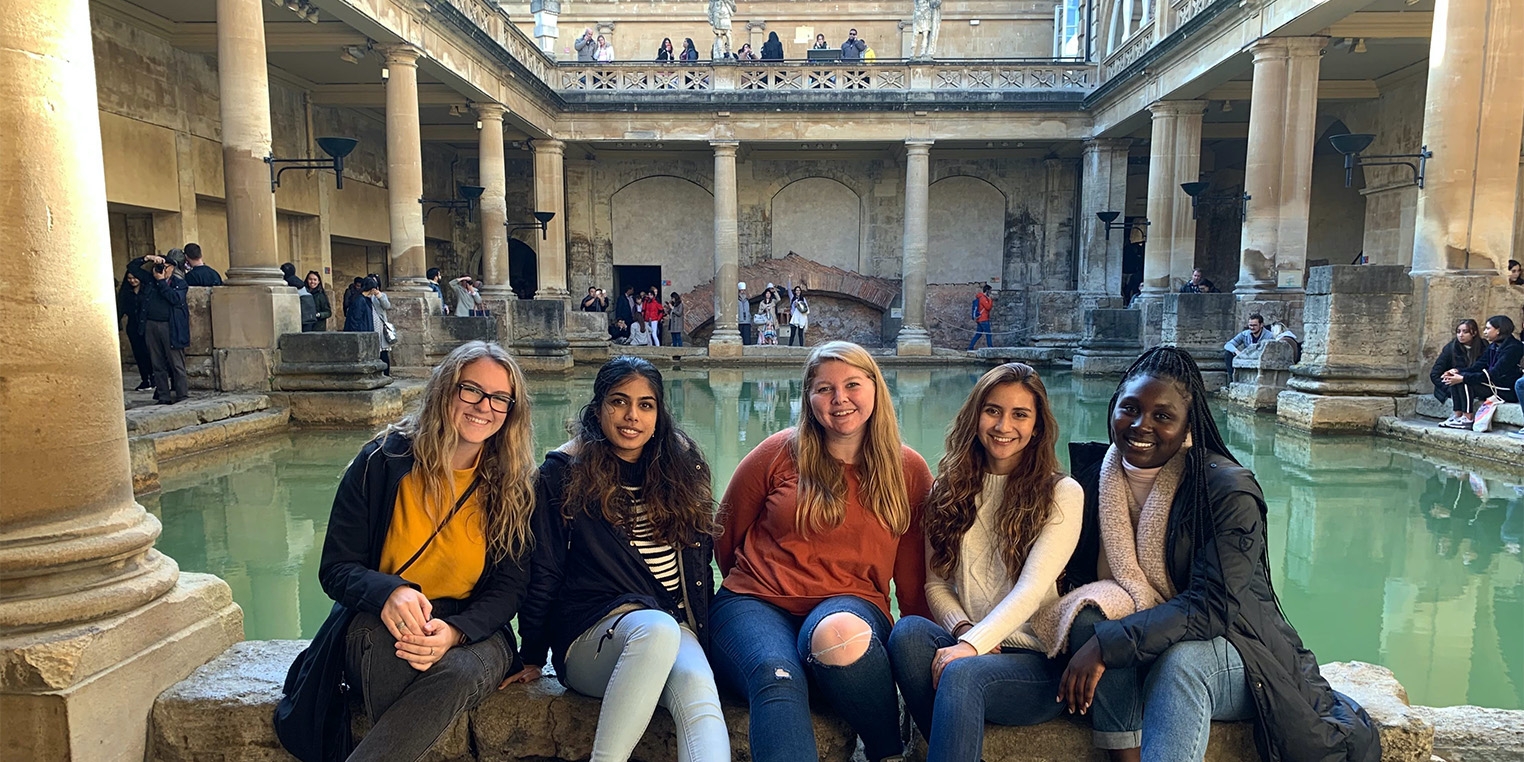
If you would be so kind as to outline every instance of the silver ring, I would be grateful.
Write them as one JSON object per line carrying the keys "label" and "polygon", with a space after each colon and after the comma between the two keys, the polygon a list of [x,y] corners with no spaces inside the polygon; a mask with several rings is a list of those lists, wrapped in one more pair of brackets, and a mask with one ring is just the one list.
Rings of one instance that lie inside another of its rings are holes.
{"label": "silver ring", "polygon": [[430,647],[429,650],[429,656],[433,656],[435,652],[435,647]]}

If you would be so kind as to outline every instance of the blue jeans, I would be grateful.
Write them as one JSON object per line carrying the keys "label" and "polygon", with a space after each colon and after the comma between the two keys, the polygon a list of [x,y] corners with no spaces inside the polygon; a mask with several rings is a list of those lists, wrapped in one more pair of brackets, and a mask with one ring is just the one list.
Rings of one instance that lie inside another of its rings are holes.
{"label": "blue jeans", "polygon": [[[720,686],[745,698],[750,708],[749,742],[754,762],[800,762],[819,759],[809,703],[811,685],[863,740],[867,760],[874,761],[902,753],[903,745],[899,733],[899,707],[886,646],[891,625],[876,605],[852,596],[829,597],[802,618],[753,596],[737,594],[721,587],[710,608],[711,658]],[[840,612],[851,613],[869,624],[872,633],[866,654],[848,666],[832,666],[820,662],[810,653],[815,627],[828,615]]]}
{"label": "blue jeans", "polygon": [[976,331],[972,339],[968,348],[971,352],[976,346],[981,337],[985,338],[987,347],[993,347],[992,335],[989,321],[984,321],[980,322],[976,322]]}
{"label": "blue jeans", "polygon": [[[1137,668],[1107,669],[1098,684],[1092,705],[1093,743],[1099,748],[1133,748],[1140,745],[1143,762],[1175,762],[1179,760],[1202,760],[1206,752],[1211,721],[1241,721],[1253,718],[1255,709],[1248,692],[1244,666],[1239,651],[1221,636],[1208,641],[1179,641],[1151,664]],[[1070,634],[1071,653],[1093,635],[1094,624],[1105,619],[1096,608],[1087,607],[1076,619]],[[1128,738],[1133,739],[1130,745],[1114,745]]]}
{"label": "blue jeans", "polygon": [[669,333],[669,337],[672,347],[683,347],[683,333],[679,331]]}
{"label": "blue jeans", "polygon": [[927,762],[976,761],[981,759],[985,721],[1001,725],[1035,725],[1057,718],[1063,707],[1055,701],[1064,664],[1033,650],[1017,649],[959,659],[946,666],[935,689],[932,684],[931,664],[937,650],[959,643],[939,625],[918,616],[908,616],[896,623],[889,638],[889,651],[896,679],[907,707],[928,744]]}
{"label": "blue jeans", "polygon": [[1515,384],[1513,388],[1515,399],[1514,401],[1524,405],[1524,376],[1522,376]]}

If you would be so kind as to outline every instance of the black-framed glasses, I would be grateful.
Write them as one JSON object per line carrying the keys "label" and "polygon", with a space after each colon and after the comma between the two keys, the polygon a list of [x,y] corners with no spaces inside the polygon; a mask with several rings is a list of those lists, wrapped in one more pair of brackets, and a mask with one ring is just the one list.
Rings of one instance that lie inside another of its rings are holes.
{"label": "black-framed glasses", "polygon": [[489,402],[489,407],[497,413],[506,414],[512,410],[516,403],[516,399],[512,396],[505,394],[489,394],[485,391],[473,385],[461,382],[457,387],[459,399],[463,402],[474,405],[480,403],[485,397]]}

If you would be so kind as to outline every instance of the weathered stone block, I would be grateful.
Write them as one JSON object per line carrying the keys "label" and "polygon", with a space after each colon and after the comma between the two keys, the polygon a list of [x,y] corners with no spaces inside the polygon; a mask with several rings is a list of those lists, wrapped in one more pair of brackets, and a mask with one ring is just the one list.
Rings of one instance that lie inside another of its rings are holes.
{"label": "weathered stone block", "polygon": [[405,412],[404,394],[401,387],[393,385],[374,389],[322,391],[298,391],[283,395],[283,401],[288,410],[293,423],[324,426],[373,425],[398,420]]}
{"label": "weathered stone block", "polygon": [[1085,348],[1113,348],[1131,350],[1140,350],[1141,330],[1141,311],[1125,309],[1098,308],[1085,311],[1084,320],[1084,334],[1080,345]]}
{"label": "weathered stone block", "polygon": [[1343,395],[1339,396],[1312,394],[1288,389],[1278,395],[1276,407],[1278,420],[1284,425],[1314,432],[1370,432],[1382,416],[1394,416],[1398,410],[1393,397]]}
{"label": "weathered stone block", "polygon": [[1279,393],[1285,390],[1290,377],[1296,347],[1291,341],[1275,340],[1260,343],[1254,352],[1247,352],[1234,359],[1234,381],[1226,387],[1224,397],[1230,403],[1260,411],[1274,411],[1277,407]]}
{"label": "weathered stone block", "polygon": [[1353,294],[1413,294],[1412,281],[1408,274],[1408,267],[1399,265],[1327,265],[1310,268],[1305,291],[1306,295]]}
{"label": "weathered stone block", "polygon": [[1035,293],[1034,312],[1031,322],[1032,330],[1029,341],[1038,346],[1075,346],[1082,335],[1084,328],[1081,294],[1076,291],[1044,291]]}
{"label": "weathered stone block", "polygon": [[1428,762],[1433,749],[1434,726],[1425,720],[1409,706],[1406,692],[1388,667],[1356,661],[1321,665],[1319,669],[1325,679],[1338,690],[1351,697],[1363,707],[1381,732],[1382,762]]}
{"label": "weathered stone block", "polygon": [[1417,344],[1411,332],[1399,328],[1408,324],[1412,315],[1412,283],[1400,266],[1325,266],[1312,268],[1312,279],[1304,310],[1306,333],[1302,361],[1292,368],[1291,390],[1316,394],[1365,396],[1372,395],[1405,396],[1410,391],[1415,373],[1414,352]]}
{"label": "weathered stone block", "polygon": [[1189,352],[1203,370],[1220,370],[1224,368],[1222,345],[1236,333],[1236,300],[1231,293],[1204,293],[1200,294],[1169,294],[1164,297],[1160,340],[1162,344],[1173,345]]}
{"label": "weathered stone block", "polygon": [[1433,753],[1447,762],[1515,762],[1524,758],[1524,711],[1496,709],[1474,706],[1426,707],[1413,707],[1413,711],[1434,727]]}
{"label": "weathered stone block", "polygon": [[512,336],[508,347],[525,370],[558,370],[571,367],[573,361],[569,344],[566,337],[566,322],[567,306],[563,300],[537,300],[519,300],[511,303],[511,318]]}
{"label": "weathered stone block", "polygon": [[306,332],[284,334],[279,338],[280,362],[284,364],[304,364],[363,363],[378,359],[380,350],[380,336],[373,332]]}
{"label": "weathered stone block", "polygon": [[264,391],[269,390],[274,357],[274,349],[244,348],[219,348],[214,351],[217,380],[217,388],[223,391]]}

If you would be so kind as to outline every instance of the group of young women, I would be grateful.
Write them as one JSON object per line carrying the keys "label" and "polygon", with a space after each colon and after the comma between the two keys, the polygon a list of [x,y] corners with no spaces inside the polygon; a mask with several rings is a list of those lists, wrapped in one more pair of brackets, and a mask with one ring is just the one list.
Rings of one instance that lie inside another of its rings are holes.
{"label": "group of young women", "polygon": [[[1116,759],[1201,760],[1212,720],[1253,720],[1264,759],[1377,761],[1380,741],[1364,710],[1330,688],[1280,611],[1267,568],[1264,501],[1251,473],[1237,464],[1219,436],[1195,362],[1172,346],[1150,350],[1128,370],[1111,404],[1110,443],[1071,446],[1074,476],[1065,476],[1057,456],[1058,427],[1038,373],[1020,362],[1001,365],[980,378],[950,428],[938,473],[902,441],[884,375],[866,349],[842,341],[816,347],[806,363],[799,424],[766,438],[741,461],[714,512],[709,463],[667,410],[661,374],[642,358],[616,357],[601,368],[569,440],[532,468],[528,391],[516,363],[495,345],[472,341],[451,354],[428,381],[421,410],[367,443],[342,479],[321,558],[320,582],[336,603],[322,630],[290,670],[275,724],[286,747],[303,759],[418,759],[459,715],[502,685],[537,678],[548,661],[567,688],[602,700],[591,759],[628,760],[658,705],[673,715],[681,762],[729,760],[731,747],[719,691],[746,702],[751,757],[760,762],[818,759],[811,707],[835,712],[856,731],[868,760],[897,759],[903,750],[898,693],[929,745],[929,760],[979,760],[985,722],[1033,725],[1066,712],[1091,716],[1095,744]],[[346,690],[359,695],[373,729],[351,750]],[[521,648],[508,624],[517,615]],[[716,592],[711,562],[724,577]]]}

